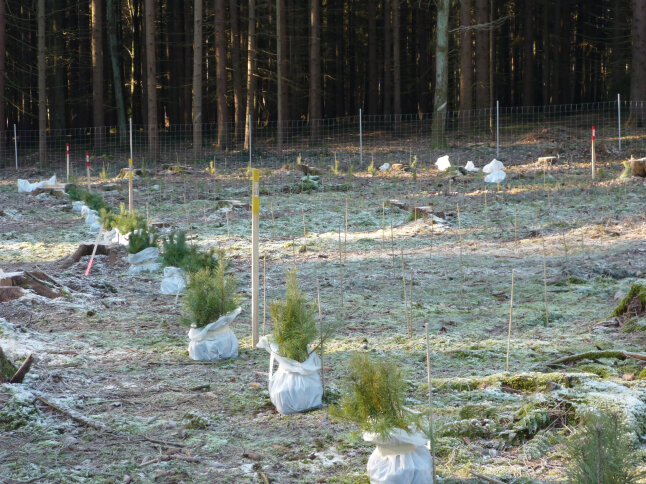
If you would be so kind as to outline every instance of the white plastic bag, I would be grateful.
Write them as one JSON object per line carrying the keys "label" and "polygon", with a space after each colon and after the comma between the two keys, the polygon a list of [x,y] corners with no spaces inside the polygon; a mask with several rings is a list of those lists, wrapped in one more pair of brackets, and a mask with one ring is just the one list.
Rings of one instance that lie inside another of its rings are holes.
{"label": "white plastic bag", "polygon": [[479,170],[479,168],[475,167],[474,163],[472,161],[468,161],[464,167],[466,171],[471,172],[478,172]]}
{"label": "white plastic bag", "polygon": [[105,244],[117,244],[125,246],[129,245],[129,237],[130,233],[126,234],[121,234],[119,230],[116,227],[105,233],[103,239]]}
{"label": "white plastic bag", "polygon": [[128,273],[132,275],[145,271],[152,272],[156,270],[161,266],[157,261],[159,254],[159,249],[156,247],[149,247],[135,254],[128,254],[128,261],[131,265]]}
{"label": "white plastic bag", "polygon": [[[313,408],[321,406],[322,402],[323,389],[320,375],[321,361],[319,357],[315,352],[311,351],[306,361],[302,363],[280,356],[278,343],[269,341],[268,336],[262,336],[256,347],[266,349],[270,354],[269,381],[269,388],[270,398],[275,407],[281,414],[286,415],[304,411]],[[279,366],[277,371],[273,373],[274,360],[278,361]]]}
{"label": "white plastic bag", "polygon": [[363,437],[365,441],[374,443],[378,445],[369,458],[367,465],[367,473],[371,484],[431,484],[435,481],[432,472],[432,456],[425,445],[427,440],[422,433],[410,433],[402,429],[394,429],[387,439],[382,439],[379,435],[371,433],[365,433]]}
{"label": "white plastic bag", "polygon": [[441,171],[445,171],[452,166],[451,165],[448,154],[443,156],[439,157],[435,163],[436,167]]}
{"label": "white plastic bag", "polygon": [[390,170],[391,166],[389,163],[384,163],[379,167],[379,171],[385,172],[386,171]]}
{"label": "white plastic bag", "polygon": [[49,179],[41,181],[40,182],[30,183],[28,180],[20,179],[17,180],[18,190],[19,193],[29,193],[37,189],[49,186],[56,185],[56,174]]}
{"label": "white plastic bag", "polygon": [[489,174],[485,177],[484,181],[488,183],[499,183],[506,179],[506,173],[502,170],[495,170]]}
{"label": "white plastic bag", "polygon": [[230,326],[234,319],[238,316],[241,311],[240,306],[233,311],[222,316],[216,321],[202,328],[190,328],[188,335],[190,341],[188,349],[190,358],[194,360],[207,361],[216,361],[231,358],[236,358],[238,355],[238,341]]}
{"label": "white plastic bag", "polygon": [[85,202],[80,200],[76,201],[73,201],[72,204],[72,208],[73,212],[82,212],[84,207],[86,207]]}
{"label": "white plastic bag", "polygon": [[483,167],[483,171],[485,174],[489,174],[499,170],[503,170],[505,168],[504,167],[503,163],[496,159],[493,159],[492,161]]}
{"label": "white plastic bag", "polygon": [[164,276],[161,283],[161,294],[170,295],[185,294],[186,283],[185,280],[185,272],[183,269],[176,267],[169,266],[164,268],[163,274]]}

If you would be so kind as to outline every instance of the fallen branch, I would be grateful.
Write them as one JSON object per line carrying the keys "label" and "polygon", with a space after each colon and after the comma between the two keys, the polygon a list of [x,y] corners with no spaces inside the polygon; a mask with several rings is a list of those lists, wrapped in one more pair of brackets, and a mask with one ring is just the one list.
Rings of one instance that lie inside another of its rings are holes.
{"label": "fallen branch", "polygon": [[622,350],[607,350],[605,351],[592,351],[563,357],[546,364],[547,367],[554,367],[582,360],[592,360],[602,358],[611,358],[622,359],[631,358],[643,361],[646,361],[646,354],[630,352]]}
{"label": "fallen branch", "polygon": [[159,456],[151,459],[144,459],[140,465],[142,467],[150,465],[156,463],[168,461],[175,459],[176,460],[181,460],[186,462],[197,463],[202,463],[199,459],[181,454],[170,454],[168,455]]}
{"label": "fallen branch", "polygon": [[470,471],[471,474],[479,479],[483,480],[492,484],[505,484],[503,481],[480,474],[474,471]]}
{"label": "fallen branch", "polygon": [[31,367],[34,360],[33,355],[29,354],[27,358],[16,372],[8,382],[12,384],[18,383],[22,383],[26,374],[27,374]]}

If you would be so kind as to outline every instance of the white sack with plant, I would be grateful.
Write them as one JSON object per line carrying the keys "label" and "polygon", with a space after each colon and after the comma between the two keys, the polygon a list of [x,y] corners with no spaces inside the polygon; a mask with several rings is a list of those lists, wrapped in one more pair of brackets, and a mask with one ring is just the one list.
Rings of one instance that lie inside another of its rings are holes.
{"label": "white sack with plant", "polygon": [[215,269],[205,268],[190,274],[183,305],[184,315],[182,321],[192,327],[188,334],[190,341],[188,349],[190,358],[194,360],[207,361],[215,361],[231,358],[236,358],[238,354],[238,341],[230,326],[242,310],[238,305],[237,282],[233,275],[226,273],[227,264],[221,251]]}
{"label": "white sack with plant", "polygon": [[[299,290],[295,270],[287,273],[286,295],[285,300],[275,301],[269,306],[274,324],[271,339],[265,335],[259,342],[257,347],[266,349],[270,354],[269,385],[270,399],[279,412],[286,415],[303,411],[320,406],[322,402],[323,388],[320,375],[321,361],[319,357],[309,345],[317,336],[314,304]],[[278,361],[278,370],[273,373],[274,361]]]}
{"label": "white sack with plant", "polygon": [[364,432],[363,439],[377,445],[367,463],[367,474],[372,484],[433,484],[433,462],[431,454],[425,446],[427,439],[421,431],[420,422],[421,414],[413,413],[403,405],[407,385],[400,368],[394,362],[364,354],[357,354],[349,360],[349,378],[339,407],[332,407],[333,414],[348,418],[358,424]]}
{"label": "white sack with plant", "polygon": [[168,295],[185,294],[186,290],[186,286],[185,279],[186,273],[183,269],[176,267],[169,266],[164,268],[163,277],[161,284],[161,294]]}
{"label": "white sack with plant", "polygon": [[46,188],[50,186],[55,186],[57,182],[56,179],[56,174],[49,179],[41,181],[39,182],[31,183],[27,180],[21,179],[17,179],[18,193],[29,193],[37,189],[42,188]]}
{"label": "white sack with plant", "polygon": [[156,247],[148,247],[136,253],[129,253],[127,257],[128,263],[130,264],[129,273],[130,275],[138,274],[144,271],[153,272],[160,268],[160,263],[158,262],[159,254],[159,249]]}

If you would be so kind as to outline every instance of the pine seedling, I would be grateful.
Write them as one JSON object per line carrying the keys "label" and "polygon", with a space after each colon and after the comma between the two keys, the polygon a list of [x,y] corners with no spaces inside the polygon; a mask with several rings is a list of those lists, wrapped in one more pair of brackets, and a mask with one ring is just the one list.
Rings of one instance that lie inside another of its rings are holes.
{"label": "pine seedling", "polygon": [[226,273],[227,263],[222,253],[220,255],[216,269],[204,268],[196,272],[190,273],[183,307],[185,315],[182,319],[183,323],[189,325],[195,324],[198,328],[203,327],[216,320],[221,316],[233,310],[238,306],[239,298],[237,294],[238,283],[234,276]]}
{"label": "pine seedling", "polygon": [[613,413],[588,414],[584,420],[582,428],[567,445],[570,466],[568,471],[569,481],[574,484],[630,484],[638,482],[639,478],[636,468],[636,452],[626,433],[625,425],[620,421],[618,415]]}
{"label": "pine seedling", "polygon": [[378,172],[378,170],[374,165],[374,161],[373,159],[368,167],[368,171],[372,177],[376,176]]}
{"label": "pine seedling", "polygon": [[381,359],[374,358],[367,354],[356,354],[349,360],[349,380],[346,385],[345,394],[341,400],[340,408],[332,411],[357,423],[363,431],[378,433],[383,438],[387,438],[392,431],[397,428],[408,430],[411,424],[415,424],[415,419],[404,407],[404,402],[406,383],[400,368],[395,363]]}
{"label": "pine seedling", "polygon": [[315,316],[316,306],[299,290],[296,271],[292,269],[287,274],[285,300],[277,300],[270,304],[270,311],[274,325],[272,333],[272,338],[280,347],[281,356],[303,363],[309,357],[308,346],[318,335]]}
{"label": "pine seedling", "polygon": [[129,238],[128,253],[134,254],[139,252],[147,248],[157,246],[157,235],[152,232],[149,232],[147,228],[143,228],[131,232]]}
{"label": "pine seedling", "polygon": [[163,239],[162,246],[163,253],[162,254],[163,264],[166,266],[182,267],[184,261],[187,257],[189,252],[189,248],[186,242],[186,232],[182,231],[172,231],[167,238]]}

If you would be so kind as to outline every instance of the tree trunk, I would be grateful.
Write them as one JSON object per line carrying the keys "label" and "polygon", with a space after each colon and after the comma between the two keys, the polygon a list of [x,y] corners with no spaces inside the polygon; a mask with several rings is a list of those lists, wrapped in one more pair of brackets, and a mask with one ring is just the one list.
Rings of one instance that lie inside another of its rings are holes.
{"label": "tree trunk", "polygon": [[285,106],[286,100],[284,90],[283,80],[286,73],[285,69],[287,66],[284,61],[285,51],[285,38],[286,34],[285,29],[285,15],[284,0],[276,0],[276,35],[277,61],[276,65],[277,89],[277,145],[278,155],[282,156],[283,132],[285,117]]}
{"label": "tree trunk", "polygon": [[235,0],[230,0],[229,4],[231,31],[230,37],[231,45],[232,77],[234,101],[234,113],[235,131],[234,135],[236,145],[242,140],[244,129],[244,111],[243,90],[241,73],[240,50],[239,3]]}
{"label": "tree trunk", "polygon": [[[479,109],[490,108],[489,91],[489,34],[486,30],[480,29],[476,31],[476,104]],[[488,0],[476,0],[475,4],[476,16],[476,24],[484,24],[489,21]]]}
{"label": "tree trunk", "polygon": [[159,145],[158,122],[157,111],[156,68],[155,35],[155,4],[154,0],[144,0],[145,37],[146,39],[146,83],[147,109],[148,141],[149,154],[153,161],[159,161]]}
{"label": "tree trunk", "polygon": [[384,59],[383,63],[384,69],[384,82],[382,91],[383,99],[383,114],[387,115],[392,113],[392,69],[391,60],[392,56],[391,33],[391,0],[384,0]]}
{"label": "tree trunk", "polygon": [[533,2],[526,2],[523,6],[523,21],[525,34],[523,43],[524,57],[522,79],[522,95],[521,104],[527,106],[533,106],[535,103],[535,75],[534,64],[536,60],[534,54],[534,42],[535,44],[534,24],[536,20],[535,11]]}
{"label": "tree trunk", "polygon": [[5,86],[6,64],[6,2],[0,0],[0,147],[4,145],[6,138],[6,129],[7,125],[5,105]]}
{"label": "tree trunk", "polygon": [[125,108],[123,93],[118,49],[119,45],[117,39],[117,26],[115,12],[114,0],[107,0],[107,14],[110,54],[112,69],[114,94],[117,107],[117,116],[118,120],[121,144],[125,145],[127,138],[127,133]]}
{"label": "tree trunk", "polygon": [[367,94],[368,100],[367,113],[375,116],[378,112],[378,101],[379,97],[377,67],[377,39],[376,16],[376,1],[368,1],[367,11],[368,19],[368,65]]}
{"label": "tree trunk", "polygon": [[56,130],[64,130],[66,123],[66,68],[64,58],[66,53],[64,43],[64,32],[63,22],[65,13],[64,8],[64,2],[61,0],[54,0],[53,7],[55,11],[52,17],[52,32],[54,36],[53,45],[53,81],[49,96],[52,115],[52,120],[51,127]]}
{"label": "tree trunk", "polygon": [[321,70],[320,47],[320,0],[310,0],[310,51],[309,74],[309,104],[308,117],[310,125],[311,142],[317,142],[319,135],[319,128],[321,116]]}
{"label": "tree trunk", "polygon": [[228,145],[228,112],[226,102],[226,82],[227,78],[226,69],[226,47],[227,49],[226,36],[225,0],[215,0],[215,42],[216,64],[216,74],[218,130],[217,143],[220,149],[225,149]]}
{"label": "tree trunk", "polygon": [[460,0],[460,26],[464,28],[460,33],[460,76],[459,109],[465,111],[473,109],[473,46],[472,31],[466,29],[471,26],[472,12],[472,0]]}
{"label": "tree trunk", "polygon": [[336,76],[335,83],[335,108],[336,116],[341,116],[346,115],[344,97],[345,97],[344,74],[344,24],[344,19],[345,11],[343,8],[344,0],[338,0],[337,11],[335,15],[335,36],[334,40]]}
{"label": "tree trunk", "polygon": [[193,78],[192,82],[193,90],[192,122],[193,128],[193,151],[197,157],[201,152],[203,143],[202,134],[202,125],[203,121],[202,114],[202,97],[203,89],[202,85],[203,43],[202,33],[203,29],[203,0],[195,0],[194,5],[194,21]]}
{"label": "tree trunk", "polygon": [[40,163],[45,163],[47,156],[46,130],[47,126],[46,84],[46,58],[45,35],[45,0],[37,0],[37,25],[38,35],[37,44],[38,84],[38,115],[39,137],[39,157]]}
{"label": "tree trunk", "polygon": [[432,126],[432,143],[435,148],[444,148],[446,145],[445,135],[444,133],[448,100],[448,22],[450,5],[449,0],[437,0],[436,56],[436,72],[434,106],[434,114]]}
{"label": "tree trunk", "polygon": [[248,25],[247,74],[247,93],[244,147],[247,151],[250,147],[250,136],[254,135],[249,131],[255,120],[255,98],[256,76],[256,35],[255,0],[249,0]]}
{"label": "tree trunk", "polygon": [[393,26],[393,31],[392,35],[393,41],[393,111],[395,115],[400,115],[402,112],[401,89],[401,64],[400,41],[400,7],[399,0],[392,0]]}
{"label": "tree trunk", "polygon": [[92,76],[92,90],[94,139],[96,151],[102,148],[103,127],[105,126],[104,113],[104,98],[103,85],[104,81],[103,64],[103,4],[102,0],[91,0],[91,34]]}
{"label": "tree trunk", "polygon": [[643,104],[646,99],[646,0],[633,0],[632,64],[631,68],[630,89],[631,109],[629,122],[633,126],[643,127],[646,115]]}

